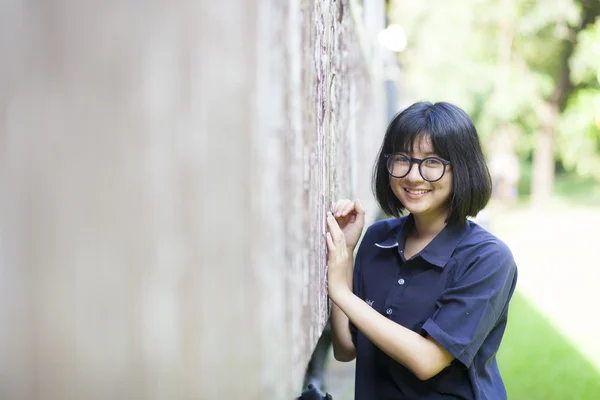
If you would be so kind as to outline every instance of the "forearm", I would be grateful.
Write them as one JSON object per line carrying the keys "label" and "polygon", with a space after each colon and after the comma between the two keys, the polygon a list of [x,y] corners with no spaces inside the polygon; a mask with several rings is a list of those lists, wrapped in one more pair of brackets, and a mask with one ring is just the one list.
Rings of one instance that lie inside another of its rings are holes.
{"label": "forearm", "polygon": [[[352,341],[352,338],[349,326],[349,320],[347,316],[336,304],[332,302],[331,318],[332,340],[334,355],[336,360],[345,362],[353,360],[356,355],[355,347]],[[348,288],[352,288],[353,280],[353,270],[349,264],[347,271],[346,281]]]}
{"label": "forearm", "polygon": [[350,361],[354,359],[356,355],[355,348],[353,343],[349,326],[349,319],[339,307],[334,303],[332,304],[331,317],[332,341],[334,356],[336,360],[344,362]]}
{"label": "forearm", "polygon": [[425,380],[431,378],[447,366],[452,360],[452,356],[430,337],[424,337],[419,334],[396,323],[378,313],[350,291],[344,289],[335,293],[332,298],[339,308],[368,339],[388,355],[407,368],[420,379]]}

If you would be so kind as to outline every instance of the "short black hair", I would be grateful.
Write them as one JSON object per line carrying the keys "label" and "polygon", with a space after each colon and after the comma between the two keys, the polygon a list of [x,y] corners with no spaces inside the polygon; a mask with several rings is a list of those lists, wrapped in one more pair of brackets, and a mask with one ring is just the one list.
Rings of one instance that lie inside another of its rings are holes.
{"label": "short black hair", "polygon": [[475,217],[486,205],[491,197],[492,187],[491,178],[483,153],[476,129],[470,117],[461,108],[446,102],[417,102],[396,115],[389,124],[373,170],[372,185],[373,192],[383,212],[398,217],[404,213],[405,208],[392,191],[385,156],[395,152],[410,152],[416,140],[425,137],[429,137],[435,152],[441,157],[451,162],[453,174],[453,183],[452,194],[448,205],[450,210],[447,223],[465,221],[467,217]]}

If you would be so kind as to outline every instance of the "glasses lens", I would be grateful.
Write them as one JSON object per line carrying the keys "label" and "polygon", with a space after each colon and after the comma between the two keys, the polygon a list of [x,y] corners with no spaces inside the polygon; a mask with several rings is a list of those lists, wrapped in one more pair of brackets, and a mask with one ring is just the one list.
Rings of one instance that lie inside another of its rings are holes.
{"label": "glasses lens", "polygon": [[410,168],[410,160],[407,156],[399,154],[392,154],[388,159],[387,165],[388,171],[392,176],[397,177],[401,177],[405,176],[408,172]]}
{"label": "glasses lens", "polygon": [[444,164],[439,160],[432,158],[426,158],[422,163],[420,167],[420,171],[423,178],[430,181],[434,181],[439,180],[442,176],[444,172]]}

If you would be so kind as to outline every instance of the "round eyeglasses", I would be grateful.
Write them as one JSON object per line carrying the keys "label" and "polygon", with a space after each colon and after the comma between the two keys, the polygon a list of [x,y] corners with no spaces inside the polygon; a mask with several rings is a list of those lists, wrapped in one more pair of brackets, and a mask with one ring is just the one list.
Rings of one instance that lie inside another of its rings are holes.
{"label": "round eyeglasses", "polygon": [[425,181],[432,182],[436,182],[442,178],[446,170],[446,166],[451,164],[450,162],[436,157],[428,157],[424,159],[411,158],[404,154],[398,153],[385,155],[388,173],[393,177],[398,178],[405,178],[409,173],[413,163],[417,163],[419,172],[421,176]]}

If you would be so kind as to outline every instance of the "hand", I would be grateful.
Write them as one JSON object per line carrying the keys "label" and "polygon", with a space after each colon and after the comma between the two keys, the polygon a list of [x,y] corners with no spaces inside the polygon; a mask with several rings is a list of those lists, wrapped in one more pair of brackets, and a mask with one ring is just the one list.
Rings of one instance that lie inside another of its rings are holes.
{"label": "hand", "polygon": [[356,246],[363,230],[365,222],[365,211],[360,203],[358,199],[353,202],[347,199],[342,199],[333,204],[331,212],[336,219],[337,223],[344,234],[346,245],[352,252]]}
{"label": "hand", "polygon": [[326,234],[326,242],[328,250],[327,260],[328,264],[328,289],[329,295],[333,300],[335,294],[340,290],[346,289],[349,290],[348,282],[349,274],[352,274],[353,255],[346,243],[344,232],[341,229],[331,212],[327,212],[327,222],[329,230]]}

